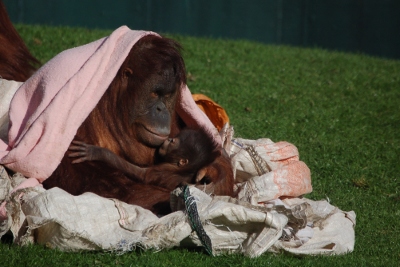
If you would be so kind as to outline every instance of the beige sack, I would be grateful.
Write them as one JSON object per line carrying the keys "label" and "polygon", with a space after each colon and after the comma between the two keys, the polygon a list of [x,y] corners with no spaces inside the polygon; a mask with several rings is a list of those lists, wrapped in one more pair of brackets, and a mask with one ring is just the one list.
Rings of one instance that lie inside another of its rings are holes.
{"label": "beige sack", "polygon": [[[287,142],[274,143],[268,139],[253,140],[235,139],[226,135],[225,146],[232,157],[237,179],[236,187],[239,191],[239,198],[219,197],[212,197],[193,187],[189,188],[196,204],[201,223],[212,244],[212,253],[216,255],[223,253],[239,253],[252,257],[256,257],[267,251],[273,252],[284,251],[300,255],[326,255],[343,254],[353,251],[355,239],[354,231],[355,223],[355,212],[344,212],[325,201],[313,201],[300,196],[311,191],[310,175],[307,166],[299,160],[297,149]],[[0,204],[6,205],[8,219],[0,222],[0,237],[6,233],[11,234],[16,244],[38,243],[66,251],[103,250],[119,252],[127,252],[138,246],[148,249],[160,250],[180,246],[189,247],[202,245],[196,233],[192,230],[180,196],[180,188],[171,193],[171,206],[174,212],[166,216],[159,218],[149,211],[137,206],[127,204],[117,200],[103,198],[92,193],[86,193],[80,196],[73,196],[58,188],[54,188],[47,191],[40,187],[18,190],[10,195],[10,191],[26,179],[20,175],[9,176],[4,168],[0,165]],[[281,199],[282,195],[291,197]]]}

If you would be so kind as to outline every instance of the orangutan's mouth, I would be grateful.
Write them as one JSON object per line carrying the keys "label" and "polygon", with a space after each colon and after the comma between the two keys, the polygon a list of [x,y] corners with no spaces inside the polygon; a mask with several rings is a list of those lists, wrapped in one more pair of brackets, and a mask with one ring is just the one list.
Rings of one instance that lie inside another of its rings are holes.
{"label": "orangutan's mouth", "polygon": [[153,131],[144,126],[143,126],[145,130],[149,132],[151,134],[155,136],[164,140],[165,140],[169,137],[169,133],[167,134],[161,134]]}
{"label": "orangutan's mouth", "polygon": [[152,147],[157,147],[161,145],[164,141],[168,139],[169,135],[169,129],[167,135],[167,131],[165,131],[161,133],[159,131],[155,131],[155,129],[150,129],[143,125],[139,125],[142,127],[139,127],[137,134],[137,138],[141,140],[142,140],[142,142]]}

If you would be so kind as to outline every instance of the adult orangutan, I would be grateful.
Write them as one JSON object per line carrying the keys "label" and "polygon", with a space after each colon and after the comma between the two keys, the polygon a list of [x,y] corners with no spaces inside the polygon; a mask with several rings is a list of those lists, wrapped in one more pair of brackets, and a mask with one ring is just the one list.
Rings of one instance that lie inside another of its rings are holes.
{"label": "adult orangutan", "polygon": [[[140,166],[149,166],[158,161],[155,155],[156,150],[169,136],[173,132],[177,132],[184,126],[174,109],[180,92],[180,88],[185,82],[185,68],[183,60],[179,52],[180,46],[173,40],[154,35],[148,35],[141,38],[133,47],[107,90],[95,108],[78,130],[75,139],[106,148],[128,161]],[[58,168],[43,184],[47,189],[56,186],[64,189],[72,194],[77,195],[90,191],[105,197],[119,199],[131,204],[136,204],[160,214],[169,213],[169,206],[170,190],[153,184],[147,184],[129,179],[123,172],[98,162],[84,162],[80,164],[72,164],[67,152]],[[213,193],[220,195],[233,195],[233,175],[229,175],[231,168],[229,161],[225,161],[223,167],[228,169],[227,173],[220,173],[224,175],[211,177],[211,181],[215,183]]]}
{"label": "adult orangutan", "polygon": [[[186,83],[184,62],[180,53],[180,47],[175,41],[152,34],[143,36],[134,44],[106,90],[96,105],[76,131],[75,140],[106,148],[129,162],[144,167],[150,166],[157,163],[156,150],[169,136],[177,134],[185,125],[182,119],[178,116],[176,108],[182,86]],[[99,162],[85,162],[81,164],[72,164],[67,151],[56,169],[43,183],[44,188],[59,187],[74,195],[78,195],[87,192],[92,192],[104,197],[114,198],[149,209],[158,214],[165,214],[169,212],[169,202],[170,190],[154,184],[146,184],[129,179],[122,171],[113,168]],[[201,180],[211,183],[208,187],[212,193],[219,195],[233,195],[233,176],[229,158],[225,153],[220,153],[224,156],[219,157],[201,173],[207,175]],[[36,92],[41,97],[48,97],[42,94],[43,89]],[[30,130],[30,123],[25,127],[26,132]],[[15,131],[18,137],[23,129]],[[26,123],[27,119],[23,117],[22,122]],[[61,69],[63,66],[54,66]],[[8,159],[11,165],[13,160]],[[46,113],[42,111],[39,116]],[[54,100],[48,103],[54,104]],[[63,128],[57,130],[63,132]]]}

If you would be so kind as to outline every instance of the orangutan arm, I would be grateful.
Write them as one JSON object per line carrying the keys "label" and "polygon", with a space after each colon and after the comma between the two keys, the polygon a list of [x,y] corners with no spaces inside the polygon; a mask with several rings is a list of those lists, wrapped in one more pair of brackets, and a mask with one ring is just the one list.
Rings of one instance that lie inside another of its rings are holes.
{"label": "orangutan arm", "polygon": [[80,163],[86,161],[100,161],[106,163],[110,166],[121,171],[129,176],[133,176],[143,181],[145,177],[148,168],[142,168],[136,165],[132,164],[124,159],[120,157],[108,149],[93,145],[90,145],[80,141],[73,141],[69,148],[70,151],[74,151],[67,156],[77,159],[72,160],[72,164]]}

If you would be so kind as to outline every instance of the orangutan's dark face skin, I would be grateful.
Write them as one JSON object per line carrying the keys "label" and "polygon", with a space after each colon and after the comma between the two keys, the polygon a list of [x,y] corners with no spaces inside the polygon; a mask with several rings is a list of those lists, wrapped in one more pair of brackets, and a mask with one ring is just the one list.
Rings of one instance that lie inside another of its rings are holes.
{"label": "orangutan's dark face skin", "polygon": [[[172,67],[159,73],[154,73],[143,78],[136,76],[134,69],[128,85],[128,91],[130,85],[136,86],[135,91],[136,96],[133,100],[132,107],[130,115],[130,119],[132,126],[135,130],[135,138],[140,142],[150,147],[157,147],[164,143],[169,137],[171,130],[172,115],[174,112],[177,93],[180,86],[177,82]],[[138,84],[140,84],[140,90],[138,90]]]}

